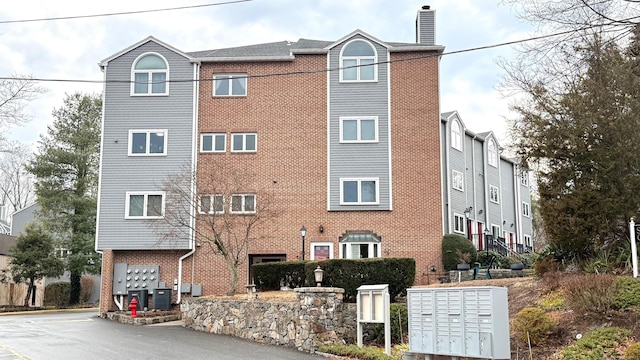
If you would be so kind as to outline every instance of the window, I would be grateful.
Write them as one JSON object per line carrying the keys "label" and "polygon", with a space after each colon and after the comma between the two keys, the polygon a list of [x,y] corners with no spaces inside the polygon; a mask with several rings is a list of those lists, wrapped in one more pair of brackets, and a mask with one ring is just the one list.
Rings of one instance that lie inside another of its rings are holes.
{"label": "window", "polygon": [[462,234],[465,234],[465,219],[464,215],[454,214],[454,232]]}
{"label": "window", "polygon": [[164,215],[164,192],[126,192],[126,200],[125,219],[145,219],[162,218]]}
{"label": "window", "polygon": [[232,135],[232,152],[257,152],[257,133],[236,133]]}
{"label": "window", "polygon": [[160,54],[144,54],[134,61],[132,72],[132,80],[131,95],[168,95],[168,68],[166,60]]}
{"label": "window", "polygon": [[530,217],[530,204],[525,202],[523,202],[522,205],[522,212],[523,216]]}
{"label": "window", "polygon": [[341,62],[340,81],[345,82],[373,82],[377,81],[377,58],[376,51],[370,43],[362,40],[356,40],[349,43],[343,47],[341,55]]}
{"label": "window", "polygon": [[496,239],[501,236],[500,235],[501,229],[500,231],[500,226],[491,224],[491,234],[495,240]]}
{"label": "window", "polygon": [[528,171],[522,171],[520,175],[521,185],[528,187],[529,183],[529,176]]}
{"label": "window", "polygon": [[129,156],[161,156],[166,155],[167,130],[129,130]]}
{"label": "window", "polygon": [[247,96],[247,74],[220,74],[218,75],[214,75],[214,92],[214,96]]}
{"label": "window", "polygon": [[490,201],[494,203],[499,203],[499,194],[498,189],[496,186],[490,185]]}
{"label": "window", "polygon": [[333,243],[329,242],[315,242],[311,244],[311,254],[310,260],[324,260],[333,259]]}
{"label": "window", "polygon": [[224,196],[219,194],[214,195],[201,195],[199,198],[199,205],[198,209],[199,213],[204,214],[219,214],[224,213]]}
{"label": "window", "polygon": [[494,167],[497,167],[497,149],[495,141],[492,138],[489,142],[488,147],[488,164]]}
{"label": "window", "polygon": [[458,150],[462,151],[462,138],[460,126],[459,122],[457,120],[453,120],[451,124],[451,135],[452,147]]}
{"label": "window", "polygon": [[340,205],[357,205],[378,204],[378,178],[346,179],[340,179],[341,185],[341,198]]}
{"label": "window", "polygon": [[256,196],[253,194],[235,194],[231,196],[231,205],[230,212],[238,214],[252,213],[256,213]]}
{"label": "window", "polygon": [[340,258],[352,259],[381,257],[381,238],[371,231],[348,231],[340,237]]}
{"label": "window", "polygon": [[201,134],[200,149],[201,152],[226,152],[226,134],[217,133],[219,134]]}
{"label": "window", "polygon": [[532,236],[524,234],[526,235],[522,236],[524,237],[524,245],[528,247],[531,247],[531,237]]}
{"label": "window", "polygon": [[453,188],[457,190],[462,191],[464,190],[464,180],[463,175],[460,171],[452,170],[452,184]]}
{"label": "window", "polygon": [[378,117],[372,117],[356,118],[352,117],[340,118],[340,142],[344,143],[367,142],[378,142]]}

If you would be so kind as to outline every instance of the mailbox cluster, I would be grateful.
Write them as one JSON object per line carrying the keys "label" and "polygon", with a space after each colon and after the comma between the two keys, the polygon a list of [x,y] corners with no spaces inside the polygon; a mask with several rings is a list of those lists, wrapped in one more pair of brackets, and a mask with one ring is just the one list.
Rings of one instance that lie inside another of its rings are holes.
{"label": "mailbox cluster", "polygon": [[507,291],[505,287],[483,287],[437,288],[412,288],[407,290],[407,298],[409,322],[409,351],[415,353],[483,358],[488,359],[510,359],[510,345]]}
{"label": "mailbox cluster", "polygon": [[147,290],[151,293],[155,289],[159,287],[159,265],[129,265],[125,263],[116,263],[114,266],[114,274],[113,295],[126,295],[131,290]]}

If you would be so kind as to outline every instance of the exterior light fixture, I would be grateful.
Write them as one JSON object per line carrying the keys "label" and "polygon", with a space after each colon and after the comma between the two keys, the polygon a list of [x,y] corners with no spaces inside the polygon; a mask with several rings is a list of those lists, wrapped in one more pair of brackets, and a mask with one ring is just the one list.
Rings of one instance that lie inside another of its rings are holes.
{"label": "exterior light fixture", "polygon": [[308,230],[304,227],[306,226],[302,226],[300,230],[300,232],[302,240],[302,247],[301,256],[301,260],[305,261],[305,239],[307,231]]}
{"label": "exterior light fixture", "polygon": [[317,287],[320,287],[323,280],[323,274],[324,272],[319,265],[318,265],[316,269],[314,271],[314,276]]}
{"label": "exterior light fixture", "polygon": [[466,208],[464,211],[464,215],[466,219],[469,219],[470,217],[471,212],[473,208],[473,207],[469,206],[471,207]]}

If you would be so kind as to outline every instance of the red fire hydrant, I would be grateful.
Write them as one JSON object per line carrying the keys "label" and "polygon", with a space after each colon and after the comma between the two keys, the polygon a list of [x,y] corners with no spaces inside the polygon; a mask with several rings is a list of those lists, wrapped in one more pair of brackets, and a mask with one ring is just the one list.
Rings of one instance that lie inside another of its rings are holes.
{"label": "red fire hydrant", "polygon": [[130,309],[132,318],[136,318],[137,316],[137,299],[134,297],[131,301],[128,307]]}

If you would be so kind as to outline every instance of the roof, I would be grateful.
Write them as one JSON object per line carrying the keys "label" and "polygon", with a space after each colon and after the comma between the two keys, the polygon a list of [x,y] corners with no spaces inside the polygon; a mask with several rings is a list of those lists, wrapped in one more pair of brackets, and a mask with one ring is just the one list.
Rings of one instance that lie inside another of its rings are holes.
{"label": "roof", "polygon": [[17,239],[16,237],[2,234],[0,234],[0,255],[9,255],[9,249],[16,243]]}

